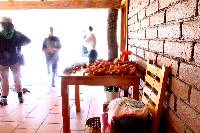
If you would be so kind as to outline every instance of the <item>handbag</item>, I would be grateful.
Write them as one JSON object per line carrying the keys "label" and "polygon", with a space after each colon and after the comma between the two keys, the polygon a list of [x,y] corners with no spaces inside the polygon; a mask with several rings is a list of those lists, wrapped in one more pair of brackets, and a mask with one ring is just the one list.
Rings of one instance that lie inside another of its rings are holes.
{"label": "handbag", "polygon": [[86,128],[85,133],[101,133],[101,126],[100,117],[91,117],[93,118],[89,118],[86,122]]}

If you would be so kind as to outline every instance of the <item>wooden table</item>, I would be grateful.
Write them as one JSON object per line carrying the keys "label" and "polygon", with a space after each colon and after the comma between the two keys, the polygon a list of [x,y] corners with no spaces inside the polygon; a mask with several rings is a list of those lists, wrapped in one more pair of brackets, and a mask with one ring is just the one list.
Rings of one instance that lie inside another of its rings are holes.
{"label": "wooden table", "polygon": [[75,85],[75,99],[76,111],[79,112],[80,112],[80,100],[79,85],[101,86],[116,86],[120,87],[120,89],[126,90],[130,87],[128,86],[133,86],[133,90],[132,97],[133,98],[137,100],[139,99],[139,86],[141,74],[137,74],[136,76],[93,76],[83,76],[83,69],[81,72],[81,70],[74,73],[72,73],[60,75],[61,79],[61,90],[62,102],[62,106],[63,126],[63,133],[70,133],[70,116],[69,97],[69,85]]}

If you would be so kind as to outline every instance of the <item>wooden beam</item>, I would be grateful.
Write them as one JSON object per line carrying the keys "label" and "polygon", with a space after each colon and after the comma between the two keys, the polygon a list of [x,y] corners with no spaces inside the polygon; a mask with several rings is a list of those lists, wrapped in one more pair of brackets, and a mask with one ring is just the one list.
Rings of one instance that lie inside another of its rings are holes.
{"label": "wooden beam", "polygon": [[123,4],[122,2],[121,11],[121,40],[120,49],[121,51],[126,50],[127,50],[127,46],[128,38],[127,39],[128,35],[127,37],[128,33],[127,35],[128,31],[128,0],[122,0]]}
{"label": "wooden beam", "polygon": [[65,0],[61,1],[0,1],[0,9],[7,10],[24,9],[73,9],[90,8],[115,8],[119,9],[121,6],[121,1],[119,0]]}

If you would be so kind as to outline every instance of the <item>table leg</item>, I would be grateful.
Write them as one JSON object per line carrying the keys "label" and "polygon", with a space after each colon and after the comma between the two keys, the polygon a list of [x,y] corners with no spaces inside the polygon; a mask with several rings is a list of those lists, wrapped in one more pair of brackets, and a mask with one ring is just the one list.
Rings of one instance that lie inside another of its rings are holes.
{"label": "table leg", "polygon": [[128,97],[128,90],[124,90],[124,97]]}
{"label": "table leg", "polygon": [[61,88],[62,104],[62,108],[63,124],[63,133],[68,133],[72,132],[70,130],[70,114],[69,99],[69,86],[65,84],[64,80],[62,80],[61,83]]}
{"label": "table leg", "polygon": [[120,87],[124,92],[124,97],[128,97],[128,92],[129,86],[125,85],[124,86],[120,86]]}
{"label": "table leg", "polygon": [[136,100],[139,100],[139,82],[141,81],[138,81],[138,84],[133,85],[132,94],[132,98]]}
{"label": "table leg", "polygon": [[76,112],[80,112],[81,108],[80,110],[80,92],[79,85],[75,85],[75,102],[76,108]]}

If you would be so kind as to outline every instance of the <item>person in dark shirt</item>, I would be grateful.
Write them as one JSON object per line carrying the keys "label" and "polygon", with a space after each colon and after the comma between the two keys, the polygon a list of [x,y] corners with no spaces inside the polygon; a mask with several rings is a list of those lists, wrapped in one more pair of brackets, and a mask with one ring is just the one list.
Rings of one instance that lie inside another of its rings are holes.
{"label": "person in dark shirt", "polygon": [[14,26],[12,22],[12,19],[8,17],[1,17],[0,20],[0,69],[1,85],[2,89],[1,90],[1,96],[0,103],[2,106],[7,105],[7,97],[9,93],[9,68],[13,74],[13,77],[15,85],[16,90],[18,94],[18,98],[20,103],[23,103],[24,100],[22,94],[21,72],[21,64],[22,66],[24,62],[23,60],[23,56],[21,52],[21,47],[30,43],[31,41],[30,39],[20,32],[15,30]]}
{"label": "person in dark shirt", "polygon": [[55,77],[57,73],[57,63],[59,59],[59,53],[58,53],[61,47],[61,44],[59,38],[53,35],[53,27],[50,27],[50,33],[48,37],[44,39],[42,50],[43,50],[45,54],[47,67],[48,73],[49,74],[50,74],[52,70],[52,87],[55,87]]}

